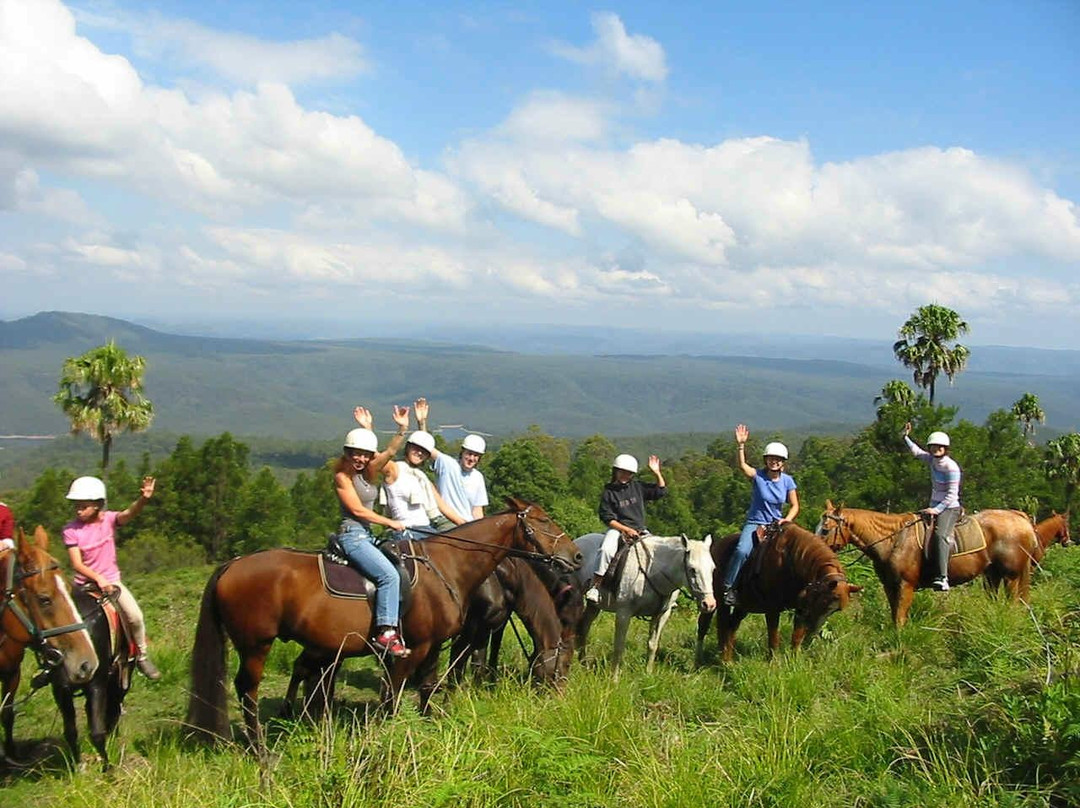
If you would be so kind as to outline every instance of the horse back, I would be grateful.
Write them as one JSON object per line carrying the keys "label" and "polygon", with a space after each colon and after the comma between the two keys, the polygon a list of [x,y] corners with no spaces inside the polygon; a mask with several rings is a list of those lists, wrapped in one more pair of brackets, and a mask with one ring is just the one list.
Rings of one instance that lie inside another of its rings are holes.
{"label": "horse back", "polygon": [[985,533],[988,546],[1004,549],[1015,547],[1025,550],[1029,553],[1034,552],[1039,543],[1035,528],[1027,514],[1020,511],[1001,509],[989,509],[976,512],[973,516]]}

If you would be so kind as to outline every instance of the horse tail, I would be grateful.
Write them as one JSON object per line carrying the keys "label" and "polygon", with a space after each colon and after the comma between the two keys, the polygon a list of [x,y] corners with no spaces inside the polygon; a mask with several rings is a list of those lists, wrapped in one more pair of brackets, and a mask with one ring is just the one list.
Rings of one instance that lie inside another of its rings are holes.
{"label": "horse tail", "polygon": [[227,738],[229,730],[227,695],[226,685],[225,634],[218,610],[216,589],[220,578],[230,564],[226,563],[218,567],[211,576],[204,589],[192,653],[191,670],[192,681],[186,723],[194,731],[193,735],[200,740],[211,743]]}

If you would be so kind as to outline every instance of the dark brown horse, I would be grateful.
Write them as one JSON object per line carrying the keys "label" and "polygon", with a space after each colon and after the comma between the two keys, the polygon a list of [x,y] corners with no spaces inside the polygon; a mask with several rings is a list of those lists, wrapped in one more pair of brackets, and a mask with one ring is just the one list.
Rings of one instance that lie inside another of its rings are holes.
{"label": "dark brown horse", "polygon": [[[192,656],[192,685],[186,722],[205,738],[225,737],[229,729],[225,683],[225,640],[231,640],[241,660],[234,684],[242,705],[248,742],[262,758],[265,753],[258,715],[258,690],[268,652],[277,637],[297,641],[320,667],[330,667],[336,659],[373,653],[370,643],[372,617],[368,602],[335,598],[326,594],[319,574],[317,554],[281,549],[260,552],[225,563],[214,572],[205,588]],[[557,561],[572,569],[581,563],[576,546],[539,506],[509,498],[509,510],[400,547],[402,553],[418,559],[411,609],[403,617],[402,632],[412,652],[409,657],[390,661],[383,699],[392,709],[405,682],[411,678],[419,682],[421,712],[427,713],[442,642],[460,632],[471,595],[507,553]]]}
{"label": "dark brown horse", "polygon": [[1063,546],[1068,546],[1071,542],[1069,530],[1069,511],[1059,515],[1055,510],[1051,516],[1035,524],[1034,527],[1038,541],[1032,557],[1037,562],[1041,562],[1050,546],[1058,542]]}
{"label": "dark brown horse", "polygon": [[[886,592],[895,626],[900,629],[905,624],[915,590],[928,587],[930,583],[929,564],[924,572],[924,549],[919,546],[918,535],[922,528],[922,517],[913,513],[891,514],[832,505],[828,502],[817,531],[834,550],[852,543],[869,557]],[[1027,601],[1030,585],[1031,562],[1038,541],[1030,519],[1022,512],[1010,510],[984,510],[972,515],[982,529],[986,546],[980,550],[950,557],[948,568],[950,585],[963,584],[985,573],[988,587],[994,589],[1003,581],[1013,597]]]}
{"label": "dark brown horse", "polygon": [[0,716],[4,731],[4,756],[15,761],[13,733],[15,695],[20,682],[20,669],[26,647],[30,647],[37,655],[45,673],[52,672],[74,683],[86,683],[98,668],[98,659],[81,616],[57,562],[48,552],[48,534],[38,525],[31,543],[19,529],[15,550],[0,550],[0,584],[3,588],[3,601],[0,605],[0,682],[2,689]]}
{"label": "dark brown horse", "polygon": [[[770,656],[780,648],[779,622],[782,611],[795,610],[791,643],[795,650],[816,633],[831,614],[846,608],[852,594],[862,590],[861,586],[850,584],[836,554],[817,536],[793,523],[787,523],[756,547],[747,561],[739,581],[738,602],[734,608],[719,603],[716,611],[718,640],[723,660],[733,659],[736,631],[747,613],[764,613],[766,620]],[[716,565],[714,588],[720,588],[730,554],[740,534],[732,534],[713,543],[712,551]],[[698,618],[697,655],[698,665],[702,662],[704,641],[712,617],[711,613],[703,613]]]}
{"label": "dark brown horse", "polygon": [[547,566],[535,566],[522,559],[508,558],[501,563],[474,595],[464,629],[455,639],[451,651],[451,677],[460,680],[471,661],[481,675],[493,680],[496,671],[504,631],[512,613],[517,614],[533,642],[533,651],[529,658],[531,674],[536,682],[560,687],[567,677],[572,658],[577,624],[583,610],[582,597],[573,580],[563,571]]}

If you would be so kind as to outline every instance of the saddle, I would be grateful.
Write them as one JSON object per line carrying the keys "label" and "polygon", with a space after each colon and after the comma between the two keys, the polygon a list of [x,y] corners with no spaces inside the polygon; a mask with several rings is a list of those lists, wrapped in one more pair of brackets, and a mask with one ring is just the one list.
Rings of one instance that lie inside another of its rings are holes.
{"label": "saddle", "polygon": [[648,536],[648,532],[642,532],[637,539],[627,540],[624,536],[620,536],[618,548],[601,581],[599,589],[613,593],[617,590],[618,583],[621,579],[629,554],[630,548],[642,539]]}
{"label": "saddle", "polygon": [[104,616],[109,630],[110,667],[116,667],[119,673],[120,683],[125,690],[130,687],[132,669],[139,655],[139,650],[133,639],[133,634],[121,611],[115,606],[115,597],[104,593],[93,584],[85,584],[80,588],[96,601]]}
{"label": "saddle", "polygon": [[[330,534],[327,547],[318,555],[320,576],[327,594],[332,597],[362,600],[374,600],[377,590],[376,584],[351,564],[336,534]],[[397,568],[401,582],[400,593],[401,614],[405,613],[412,600],[412,588],[416,580],[416,557],[412,552],[402,557],[400,544],[414,544],[411,540],[406,542],[384,541],[377,545],[380,550]]]}
{"label": "saddle", "polygon": [[[949,557],[966,555],[984,550],[987,546],[985,536],[979,522],[964,511],[957,522],[953,532],[949,539]],[[933,522],[920,521],[915,527],[915,533],[919,548],[925,553],[929,552],[926,543],[926,537],[932,535]]]}

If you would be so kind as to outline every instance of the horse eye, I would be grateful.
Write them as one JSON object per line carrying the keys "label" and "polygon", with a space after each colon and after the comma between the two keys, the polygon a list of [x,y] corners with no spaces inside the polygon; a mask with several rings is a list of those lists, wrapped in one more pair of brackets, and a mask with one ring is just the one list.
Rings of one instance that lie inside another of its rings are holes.
{"label": "horse eye", "polygon": [[38,598],[39,603],[42,607],[49,608],[52,604],[52,600],[49,596],[45,595],[39,595]]}

